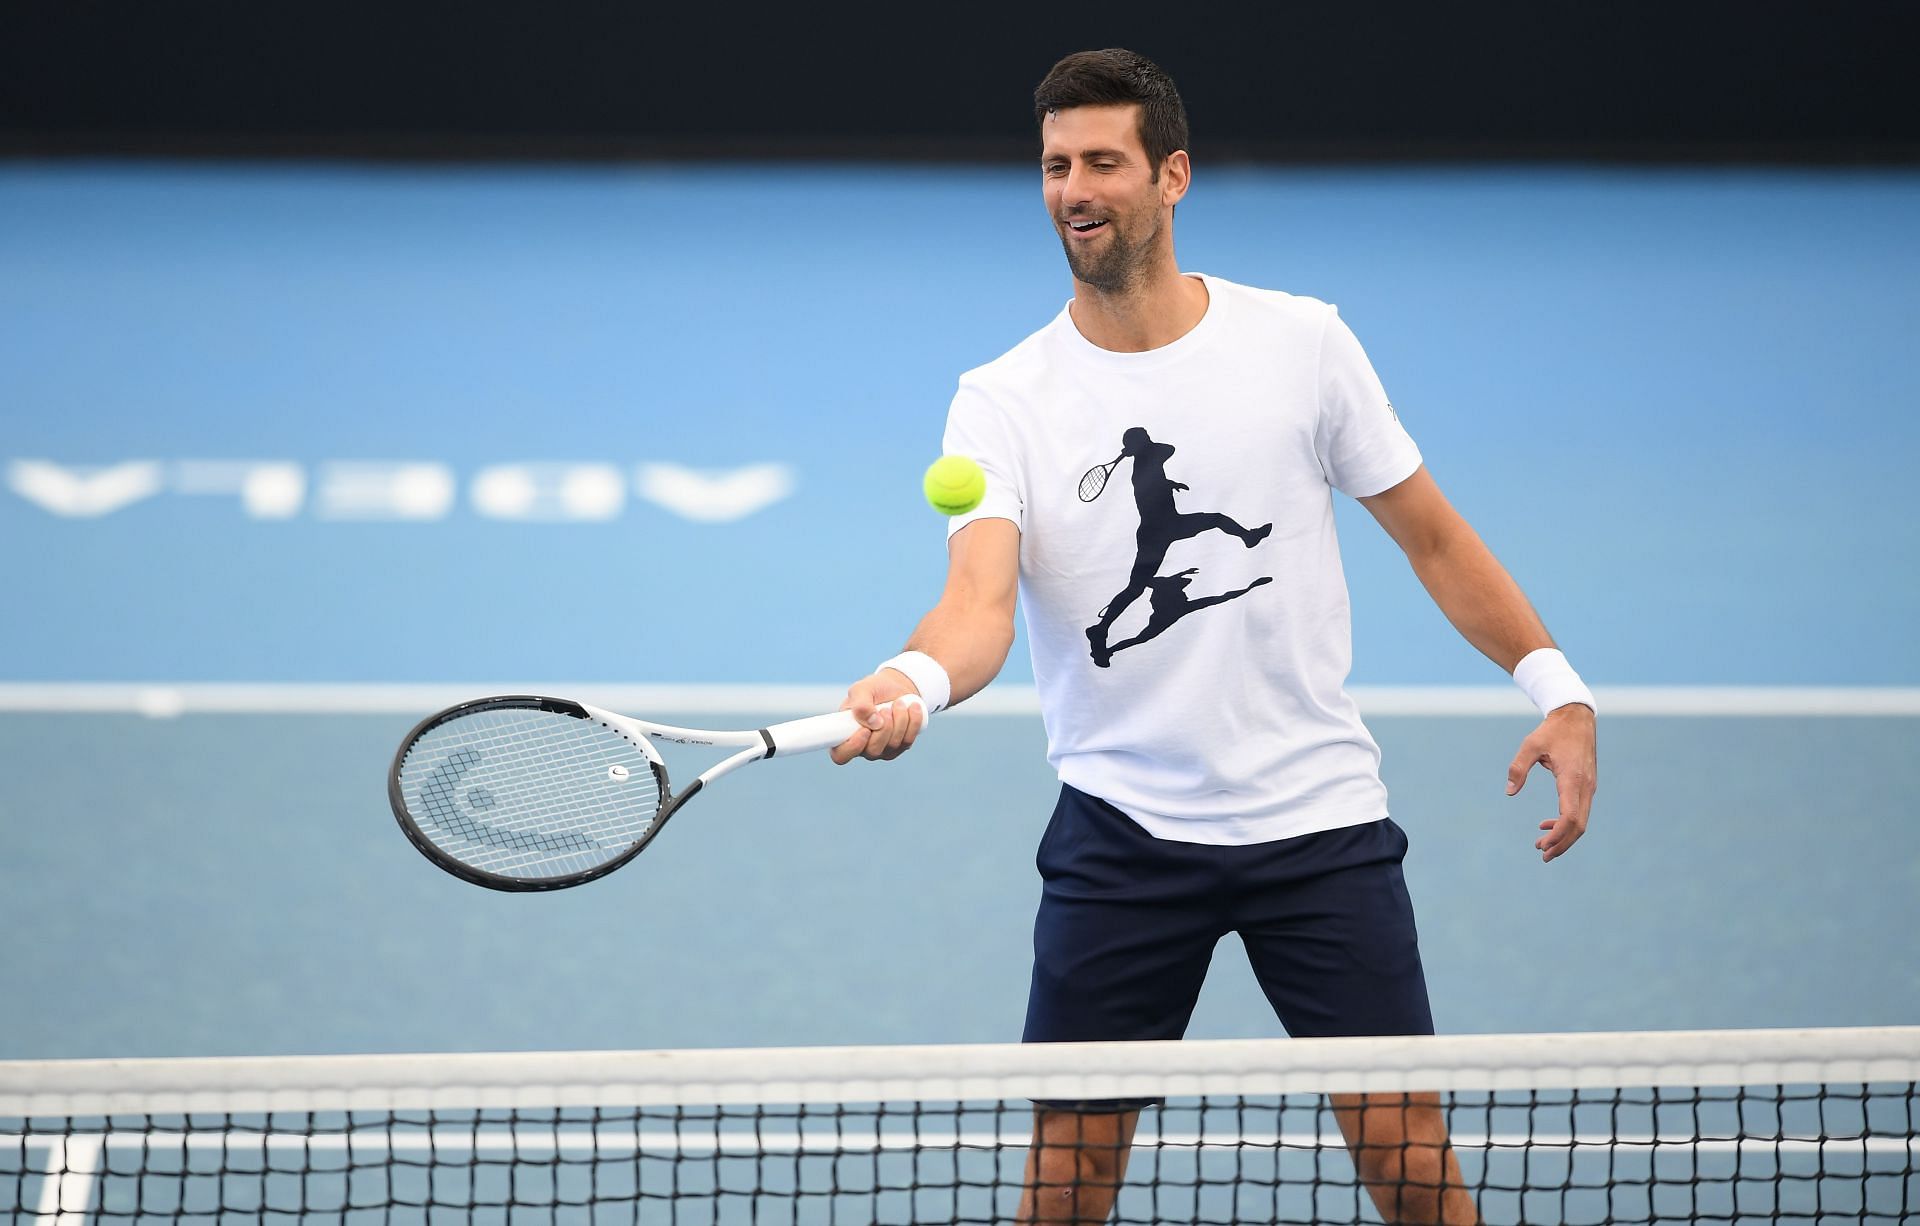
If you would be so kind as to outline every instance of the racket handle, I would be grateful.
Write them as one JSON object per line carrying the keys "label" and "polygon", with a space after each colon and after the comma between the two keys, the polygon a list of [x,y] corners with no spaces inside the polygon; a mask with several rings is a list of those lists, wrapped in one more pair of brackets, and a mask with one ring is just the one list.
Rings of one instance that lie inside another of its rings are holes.
{"label": "racket handle", "polygon": [[[763,733],[772,745],[766,757],[784,756],[830,748],[843,742],[861,729],[850,711],[842,711],[775,724],[764,729]],[[909,694],[898,700],[924,705],[917,695]]]}

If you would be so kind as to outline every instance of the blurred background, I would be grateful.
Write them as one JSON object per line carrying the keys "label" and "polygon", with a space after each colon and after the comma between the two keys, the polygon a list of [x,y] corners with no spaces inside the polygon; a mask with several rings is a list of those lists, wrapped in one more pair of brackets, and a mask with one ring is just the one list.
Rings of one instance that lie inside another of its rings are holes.
{"label": "blurred background", "polygon": [[[1022,644],[998,683],[893,766],[768,763],[715,789],[627,871],[558,896],[491,895],[431,869],[397,832],[383,796],[386,761],[410,724],[444,701],[500,689],[552,690],[713,727],[812,713],[899,645],[940,588],[944,528],[918,497],[956,379],[1048,321],[1072,290],[1039,200],[1031,88],[1062,54],[1119,44],[1156,58],[1188,102],[1196,177],[1177,229],[1184,267],[1338,303],[1442,485],[1519,579],[1602,700],[1602,785],[1589,839],[1550,867],[1530,850],[1551,783],[1504,798],[1504,769],[1532,721],[1502,675],[1451,632],[1384,535],[1350,502],[1340,508],[1356,634],[1354,684],[1385,753],[1441,1029],[1460,1032],[1920,1022],[1920,523],[1906,491],[1920,448],[1920,116],[1910,4],[1271,5],[1249,10],[433,4],[22,3],[0,8],[0,926],[0,1057],[952,1042],[1016,1038],[1024,1006],[1036,843],[1054,795]],[[1261,1036],[1278,1030],[1232,941],[1222,946],[1192,1034]]]}

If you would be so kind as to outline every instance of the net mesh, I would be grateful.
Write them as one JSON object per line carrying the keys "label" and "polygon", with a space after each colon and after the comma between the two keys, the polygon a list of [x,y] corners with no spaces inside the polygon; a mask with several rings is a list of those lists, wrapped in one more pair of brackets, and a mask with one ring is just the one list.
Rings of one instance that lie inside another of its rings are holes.
{"label": "net mesh", "polygon": [[[1914,1081],[1920,1074],[1920,1029],[1705,1034],[956,1048],[0,1064],[0,1205],[14,1222],[128,1221],[944,1223],[1016,1221],[1024,1192],[1038,1198],[1043,1220],[1191,1223],[1430,1221],[1442,1196],[1450,1221],[1478,1212],[1486,1222],[1901,1222],[1920,1219]],[[1060,1115],[1036,1149],[1030,1098],[1104,1100],[1165,1096],[1141,1112],[1117,1189],[1112,1115]],[[1421,1140],[1403,1102],[1446,1121],[1447,1142]],[[1365,1114],[1342,1113],[1363,1092]]]}

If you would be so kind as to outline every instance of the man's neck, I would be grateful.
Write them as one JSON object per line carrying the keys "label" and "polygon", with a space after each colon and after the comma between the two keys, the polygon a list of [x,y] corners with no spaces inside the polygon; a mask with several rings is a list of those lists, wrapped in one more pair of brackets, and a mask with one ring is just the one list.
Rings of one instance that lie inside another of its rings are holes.
{"label": "man's neck", "polygon": [[1168,345],[1190,332],[1206,314],[1210,294],[1200,278],[1183,276],[1171,265],[1138,285],[1117,291],[1104,291],[1075,279],[1075,294],[1070,313],[1073,324],[1085,339],[1100,348],[1118,352],[1143,352]]}

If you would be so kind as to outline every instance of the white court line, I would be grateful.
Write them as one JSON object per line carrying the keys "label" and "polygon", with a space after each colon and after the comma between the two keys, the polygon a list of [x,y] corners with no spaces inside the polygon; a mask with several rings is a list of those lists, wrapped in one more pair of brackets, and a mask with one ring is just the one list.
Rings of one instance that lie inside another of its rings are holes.
{"label": "white court line", "polygon": [[43,1180],[34,1218],[35,1226],[83,1226],[91,1207],[103,1150],[108,1141],[98,1134],[79,1134],[56,1139],[42,1168]]}
{"label": "white court line", "polygon": [[[631,684],[600,682],[348,683],[204,683],[0,682],[0,713],[139,714],[159,719],[190,714],[424,714],[472,697],[500,694],[542,694],[577,698],[626,713],[721,714],[797,714],[838,709],[845,687],[825,684]],[[1596,699],[1603,716],[1708,717],[1920,717],[1920,687],[1595,686]],[[1351,692],[1365,716],[1527,717],[1533,710],[1521,693],[1509,686],[1353,686]],[[995,685],[950,712],[957,716],[1032,716],[1041,710],[1032,686]]]}

